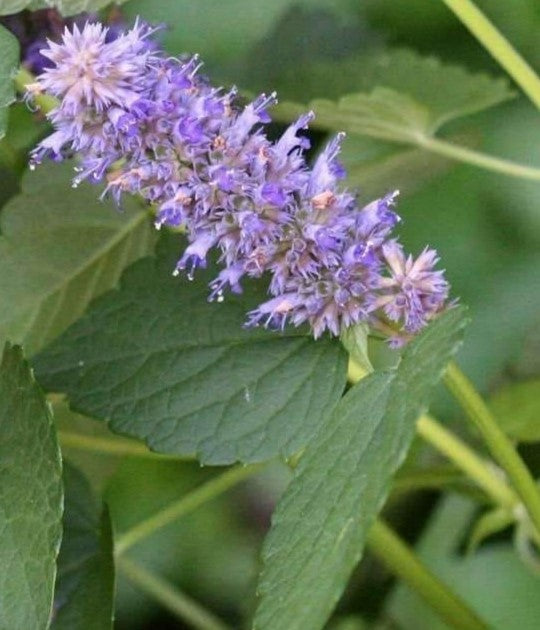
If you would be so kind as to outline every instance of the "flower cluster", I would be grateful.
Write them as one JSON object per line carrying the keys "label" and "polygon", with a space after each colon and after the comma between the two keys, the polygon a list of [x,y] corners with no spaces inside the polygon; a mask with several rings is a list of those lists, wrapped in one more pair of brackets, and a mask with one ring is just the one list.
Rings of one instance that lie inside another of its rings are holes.
{"label": "flower cluster", "polygon": [[[15,14],[0,17],[0,23],[13,33],[19,42],[21,54],[21,60],[25,67],[32,72],[38,74],[42,72],[47,65],[47,58],[41,54],[41,50],[47,47],[48,40],[56,41],[60,40],[65,27],[71,28],[75,25],[83,26],[88,20],[94,18],[93,14],[81,13],[72,17],[64,17],[55,9],[43,9],[34,11],[25,10]],[[107,39],[109,41],[117,37],[123,27],[122,17],[118,8],[114,8],[108,12],[107,19],[108,28]]]}
{"label": "flower cluster", "polygon": [[45,156],[57,159],[77,152],[81,161],[74,185],[87,178],[106,182],[105,192],[119,202],[124,193],[139,195],[156,207],[156,226],[184,226],[189,242],[173,273],[186,272],[191,279],[196,269],[205,266],[209,250],[218,249],[223,269],[211,284],[210,299],[221,301],[225,290],[241,291],[241,278],[269,275],[270,298],[249,314],[247,324],[283,328],[288,321],[296,326],[308,321],[316,338],[326,330],[338,336],[342,329],[361,321],[393,331],[391,342],[398,345],[420,329],[445,306],[449,288],[441,271],[433,271],[438,256],[428,248],[415,260],[405,255],[400,244],[390,236],[399,219],[394,209],[397,192],[359,208],[354,196],[339,185],[346,173],[338,160],[342,133],[327,144],[310,169],[304,156],[310,141],[302,134],[314,115],[308,112],[289,127],[277,141],[270,141],[264,131],[269,119],[268,108],[276,102],[275,94],[261,96],[242,108],[237,105],[236,92],[215,88],[197,73],[201,64],[196,56],[179,59],[167,58],[151,42],[152,29],[138,21],[133,28],[110,41],[107,29],[94,22],[65,31],[61,43],[51,43],[42,53],[51,64],[29,89],[30,95],[44,91],[58,98],[61,104],[49,115],[56,131],[36,148],[31,159],[38,164]]}

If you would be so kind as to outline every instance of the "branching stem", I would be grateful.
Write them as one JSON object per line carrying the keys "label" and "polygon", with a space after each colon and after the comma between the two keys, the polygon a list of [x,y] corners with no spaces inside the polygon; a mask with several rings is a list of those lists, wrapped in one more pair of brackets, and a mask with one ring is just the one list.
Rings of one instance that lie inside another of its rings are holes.
{"label": "branching stem", "polygon": [[399,577],[426,601],[451,627],[466,630],[487,630],[487,626],[466,603],[457,596],[426,567],[408,545],[403,541],[382,521],[378,520],[368,533],[367,544],[371,550],[388,568],[392,573]]}
{"label": "branching stem", "polygon": [[540,495],[535,481],[527,467],[517,452],[510,440],[500,428],[491,412],[468,378],[462,373],[456,363],[450,362],[444,378],[446,386],[460,404],[470,420],[478,430],[494,458],[506,473],[516,492],[521,499],[537,531],[540,532]]}

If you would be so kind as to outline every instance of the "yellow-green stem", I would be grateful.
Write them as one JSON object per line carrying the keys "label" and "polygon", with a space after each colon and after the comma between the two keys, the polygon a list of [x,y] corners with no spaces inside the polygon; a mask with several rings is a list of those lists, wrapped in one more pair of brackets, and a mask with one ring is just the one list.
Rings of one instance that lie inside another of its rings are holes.
{"label": "yellow-green stem", "polygon": [[162,605],[179,619],[197,630],[229,630],[227,625],[165,579],[149,571],[135,562],[127,558],[119,558],[117,563],[120,570],[130,582]]}
{"label": "yellow-green stem", "polygon": [[495,60],[501,65],[528,96],[535,105],[540,108],[540,79],[531,67],[481,11],[476,6],[471,0],[442,0],[478,40]]}
{"label": "yellow-green stem", "polygon": [[225,492],[229,489],[243,480],[253,475],[261,469],[261,465],[234,467],[205,483],[162,510],[154,514],[117,537],[115,544],[115,554],[120,555],[128,549],[156,531],[175,521],[210,500]]}
{"label": "yellow-green stem", "polygon": [[130,456],[155,459],[172,459],[179,460],[188,459],[171,455],[165,455],[151,451],[143,444],[131,440],[120,438],[110,438],[73,433],[60,430],[58,435],[62,448],[68,448],[93,452],[106,455],[123,456]]}
{"label": "yellow-green stem", "polygon": [[451,627],[463,630],[487,630],[488,627],[466,603],[455,594],[428,569],[419,559],[410,547],[403,541],[382,521],[378,520],[368,533],[367,544],[371,550],[388,568],[391,572],[399,577],[419,594]]}
{"label": "yellow-green stem", "polygon": [[441,424],[429,416],[423,415],[418,420],[416,426],[418,434],[435,448],[449,459],[483,490],[494,502],[511,509],[518,505],[519,499],[503,479],[499,478],[490,467],[489,463],[479,456],[465,443],[453,434]]}
{"label": "yellow-green stem", "polygon": [[434,137],[422,136],[418,143],[420,147],[448,158],[488,170],[510,176],[528,180],[540,181],[540,169],[524,165],[472,150]]}
{"label": "yellow-green stem", "polygon": [[494,458],[506,473],[514,489],[521,499],[537,532],[540,532],[540,495],[535,481],[527,467],[517,452],[512,443],[498,425],[496,420],[483,400],[467,377],[461,371],[453,361],[448,367],[444,379],[446,386],[460,404],[470,420],[478,430]]}

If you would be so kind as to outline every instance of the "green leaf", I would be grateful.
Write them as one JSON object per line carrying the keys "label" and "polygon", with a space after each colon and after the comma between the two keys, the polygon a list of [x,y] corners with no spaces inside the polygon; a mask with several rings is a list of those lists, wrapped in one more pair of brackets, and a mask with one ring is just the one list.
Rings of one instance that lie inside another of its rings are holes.
{"label": "green leaf", "polygon": [[367,373],[373,371],[373,367],[370,361],[368,353],[368,335],[369,329],[367,323],[361,322],[348,328],[343,331],[340,338],[343,345],[351,357],[361,369]]}
{"label": "green leaf", "polygon": [[292,0],[273,0],[273,2],[254,2],[250,0],[205,0],[204,10],[190,0],[161,0],[157,2],[150,0],[131,0],[126,6],[123,12],[131,19],[141,15],[152,24],[166,23],[170,26],[163,35],[163,42],[168,51],[174,54],[186,52],[198,52],[210,67],[220,66],[249,48],[273,23],[290,4]]}
{"label": "green leaf", "polygon": [[72,172],[69,164],[61,166],[52,163],[41,165],[36,172],[29,172],[23,180],[23,192],[8,203],[2,212],[0,246],[0,339],[9,338],[25,344],[26,351],[31,354],[55,337],[83,313],[91,299],[115,285],[124,267],[137,258],[149,252],[155,239],[147,213],[137,206],[136,201],[126,200],[126,211],[120,212],[111,204],[98,201],[99,191],[86,183],[73,191],[70,182]]}
{"label": "green leaf", "polygon": [[465,322],[463,309],[453,309],[440,317],[408,346],[397,369],[372,373],[357,384],[346,394],[328,421],[306,448],[291,482],[273,515],[272,527],[264,545],[263,555],[265,566],[260,581],[261,599],[253,627],[263,630],[321,629],[344,588],[349,575],[361,556],[366,534],[384,503],[392,476],[402,463],[414,435],[415,420],[427,406],[430,393],[447,363],[460,344]]}
{"label": "green leaf", "polygon": [[222,464],[259,461],[280,455],[290,456],[305,445],[339,400],[346,380],[346,357],[339,343],[331,339],[316,341],[295,329],[281,334],[260,328],[247,330],[243,326],[247,311],[268,297],[250,286],[242,296],[227,295],[223,303],[207,304],[208,282],[218,274],[215,267],[199,274],[196,282],[171,277],[181,246],[178,234],[164,235],[157,259],[148,258],[132,266],[123,277],[120,290],[110,293],[95,303],[79,321],[37,358],[36,366],[40,380],[49,390],[66,391],[72,408],[88,415],[108,420],[111,430],[146,440],[155,451],[197,456],[205,463]]}
{"label": "green leaf", "polygon": [[63,538],[58,560],[58,573],[55,592],[55,614],[51,630],[108,630],[112,629],[114,590],[114,573],[113,550],[111,525],[107,509],[97,505],[87,480],[75,467],[65,463],[63,476],[65,493],[65,508],[63,522]]}
{"label": "green leaf", "polygon": [[515,522],[515,516],[506,508],[497,507],[482,514],[475,522],[469,537],[467,545],[467,553],[471,554],[475,552],[480,544],[487,538],[507,528]]}
{"label": "green leaf", "polygon": [[61,459],[50,410],[19,347],[6,344],[0,368],[0,541],[0,627],[11,630],[46,629],[51,612],[56,568],[55,563],[61,539],[62,504]]}
{"label": "green leaf", "polygon": [[[83,12],[93,12],[106,6],[111,4],[110,0],[2,0],[0,7],[0,15],[7,15],[27,9],[33,10],[55,8],[64,16],[74,15]],[[114,4],[121,4],[127,0],[116,0]]]}
{"label": "green leaf", "polygon": [[[455,161],[427,152],[423,149],[387,143],[364,136],[349,136],[344,143],[340,158],[347,170],[347,185],[358,191],[359,201],[367,203],[375,198],[381,197],[393,190],[399,190],[402,198],[406,198],[455,166]],[[452,135],[450,140],[455,143],[470,147],[478,144],[474,135],[461,133]]]}
{"label": "green leaf", "polygon": [[507,385],[498,391],[489,401],[489,405],[503,430],[512,437],[522,442],[535,442],[540,441],[540,378],[524,382]]}
{"label": "green leaf", "polygon": [[0,138],[4,137],[7,127],[8,112],[7,108],[15,99],[15,90],[12,78],[15,71],[19,63],[19,46],[16,39],[4,26],[0,25]]}
{"label": "green leaf", "polygon": [[473,74],[460,67],[444,64],[434,58],[421,56],[411,51],[397,49],[384,53],[345,60],[337,64],[318,64],[311,69],[311,79],[314,86],[325,85],[325,95],[342,96],[345,80],[347,93],[336,102],[328,99],[315,99],[307,105],[285,102],[277,106],[275,111],[279,119],[292,119],[308,108],[314,110],[317,116],[312,126],[332,130],[345,131],[354,134],[365,135],[389,141],[409,143],[421,145],[423,139],[431,136],[446,123],[461,117],[478,112],[514,97],[506,80],[492,78],[483,74]]}

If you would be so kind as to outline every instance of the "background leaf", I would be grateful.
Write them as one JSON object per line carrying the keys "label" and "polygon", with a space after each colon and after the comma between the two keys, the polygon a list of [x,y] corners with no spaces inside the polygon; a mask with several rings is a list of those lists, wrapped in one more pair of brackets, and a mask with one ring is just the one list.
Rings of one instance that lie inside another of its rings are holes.
{"label": "background leaf", "polygon": [[[55,8],[64,16],[74,15],[83,12],[92,12],[111,4],[110,0],[2,0],[0,7],[0,15],[9,15],[27,9],[34,10],[50,8]],[[121,4],[127,0],[116,0],[114,4]]]}
{"label": "background leaf", "polygon": [[12,630],[24,630],[47,627],[52,605],[56,568],[55,564],[61,537],[62,497],[61,460],[50,410],[22,354],[21,348],[6,344],[0,368],[0,541],[0,627]]}
{"label": "background leaf", "polygon": [[294,477],[273,515],[272,526],[263,550],[264,568],[259,587],[261,599],[253,627],[263,630],[321,629],[339,597],[353,568],[360,559],[367,531],[383,505],[391,478],[402,462],[413,438],[415,419],[426,408],[431,391],[449,360],[460,344],[465,321],[463,309],[454,309],[441,316],[408,346],[397,369],[373,373],[362,380],[348,392],[302,456]]}
{"label": "background leaf", "polygon": [[7,108],[15,99],[15,90],[12,77],[18,66],[19,62],[19,46],[16,39],[4,26],[0,25],[0,139],[5,135],[7,127],[8,112]]}
{"label": "background leaf", "polygon": [[65,505],[63,521],[63,538],[58,560],[58,571],[55,593],[55,614],[51,630],[108,630],[112,629],[114,589],[114,572],[113,547],[111,525],[107,508],[98,507],[93,496],[88,482],[76,468],[64,462],[63,476],[65,496]]}
{"label": "background leaf", "polygon": [[540,441],[540,378],[529,381],[510,384],[502,388],[489,400],[489,404],[501,428],[512,437],[519,441],[528,442]]}
{"label": "background leaf", "polygon": [[207,304],[208,282],[218,273],[214,267],[197,275],[196,282],[172,277],[171,273],[181,248],[178,235],[168,234],[161,243],[157,259],[148,258],[132,266],[123,277],[121,289],[105,296],[91,307],[85,316],[36,359],[40,381],[49,389],[68,393],[72,408],[88,415],[108,420],[111,430],[146,440],[150,447],[160,452],[199,456],[204,463],[219,464],[260,461],[280,455],[288,456],[302,448],[331,411],[341,396],[346,378],[346,356],[337,341],[325,339],[317,342],[295,330],[280,334],[262,329],[243,329],[246,312],[267,297],[249,286],[243,296],[227,295],[224,303]]}
{"label": "background leaf", "polygon": [[26,351],[31,354],[55,337],[82,313],[92,298],[115,285],[124,267],[150,250],[155,240],[149,217],[137,204],[136,200],[127,200],[125,211],[119,212],[112,204],[99,202],[99,189],[86,184],[73,191],[69,182],[73,173],[70,164],[61,165],[49,163],[43,165],[35,172],[28,172],[23,181],[23,192],[8,203],[2,211],[0,245],[0,339],[9,338],[25,344]]}
{"label": "background leaf", "polygon": [[[318,64],[307,70],[307,75],[312,82],[314,95],[320,93],[319,87],[324,77],[325,94],[340,97],[337,101],[315,98],[307,106],[284,101],[274,109],[279,120],[294,118],[307,109],[313,109],[317,115],[311,126],[336,131],[342,131],[397,142],[421,144],[422,138],[430,136],[449,121],[477,112],[510,99],[513,95],[506,80],[493,78],[483,74],[473,74],[458,66],[443,64],[435,58],[422,56],[407,50],[391,50],[387,52],[366,55],[357,59],[347,59],[337,64]],[[309,82],[301,81],[303,94],[310,93]]]}

